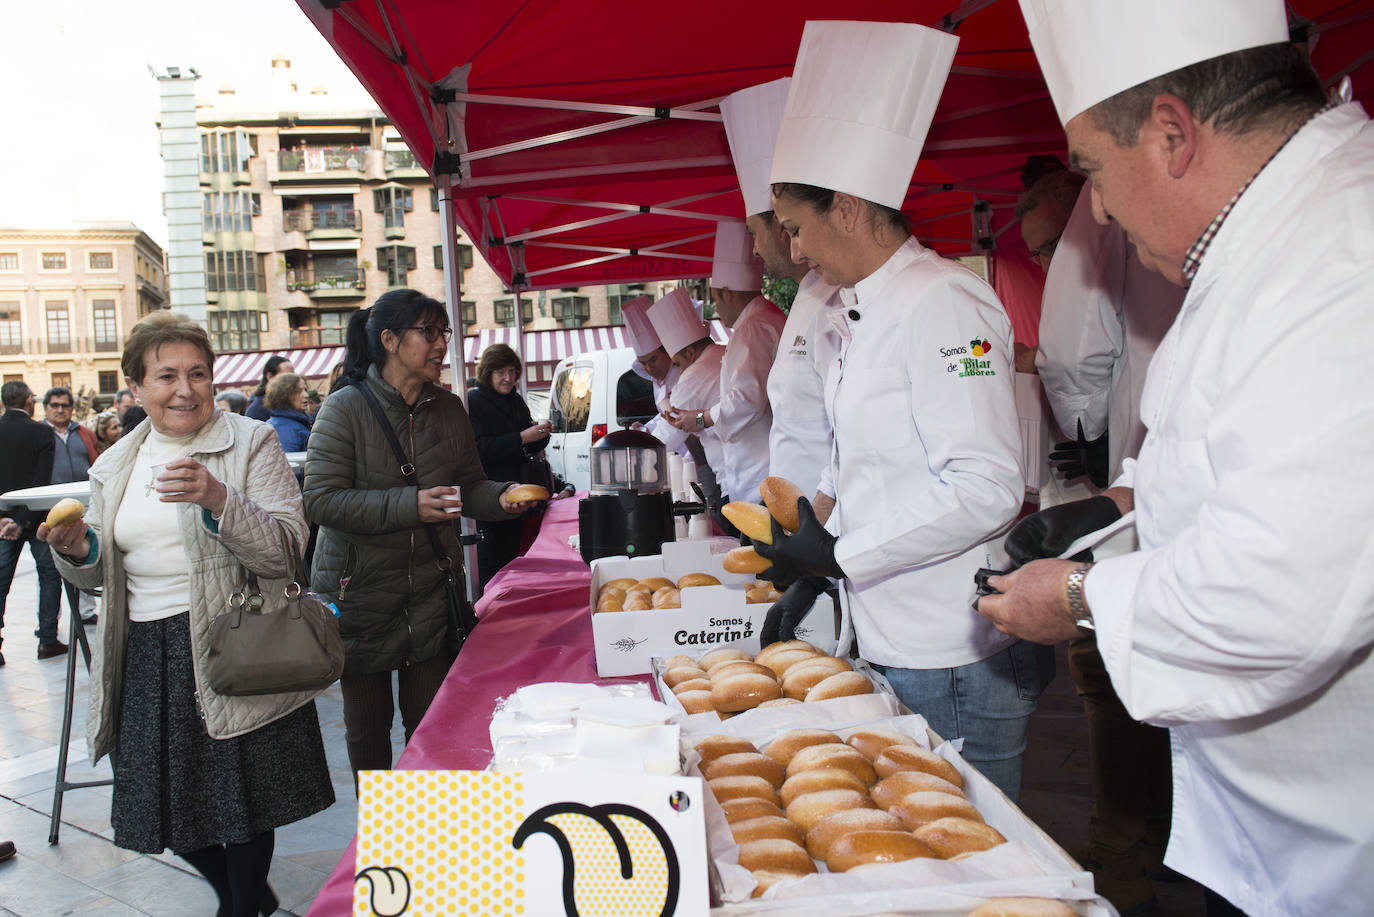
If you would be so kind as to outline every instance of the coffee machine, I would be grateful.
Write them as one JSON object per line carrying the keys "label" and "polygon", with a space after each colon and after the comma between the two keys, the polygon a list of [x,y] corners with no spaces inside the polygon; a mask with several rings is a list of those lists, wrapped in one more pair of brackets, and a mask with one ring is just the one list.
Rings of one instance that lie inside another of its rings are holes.
{"label": "coffee machine", "polygon": [[664,444],[647,432],[625,429],[606,434],[590,450],[590,490],[579,506],[579,536],[581,557],[589,563],[598,557],[655,555],[661,553],[661,544],[675,540],[673,497]]}

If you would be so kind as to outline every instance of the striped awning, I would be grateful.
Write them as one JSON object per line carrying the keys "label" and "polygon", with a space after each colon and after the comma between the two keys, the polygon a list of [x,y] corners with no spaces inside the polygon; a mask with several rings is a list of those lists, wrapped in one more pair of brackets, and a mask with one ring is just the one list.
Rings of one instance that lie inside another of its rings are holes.
{"label": "striped awning", "polygon": [[[563,358],[583,353],[631,346],[625,326],[598,326],[575,329],[553,329],[526,331],[523,336],[522,359],[527,368],[527,381],[536,384],[552,382],[554,368]],[[325,379],[335,364],[343,361],[345,348],[341,346],[222,354],[217,356],[214,372],[216,389],[257,385],[266,360],[277,353],[291,361],[295,372],[311,379]],[[516,344],[516,329],[509,327],[481,330],[464,338],[463,352],[469,376],[473,372],[483,350],[494,343]],[[712,338],[721,343],[729,342],[729,330],[717,319],[711,323]]]}

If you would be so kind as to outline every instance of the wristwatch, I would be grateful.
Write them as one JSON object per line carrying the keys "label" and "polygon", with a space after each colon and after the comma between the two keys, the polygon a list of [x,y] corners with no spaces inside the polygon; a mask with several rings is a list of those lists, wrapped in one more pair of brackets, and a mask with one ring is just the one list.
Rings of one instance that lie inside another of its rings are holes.
{"label": "wristwatch", "polygon": [[1086,604],[1084,596],[1084,585],[1087,573],[1092,567],[1093,563],[1082,563],[1072,570],[1069,575],[1066,586],[1067,599],[1071,615],[1076,625],[1080,628],[1088,630],[1096,630],[1092,615]]}
{"label": "wristwatch", "polygon": [[706,420],[706,412],[703,410],[697,412],[696,418],[699,428],[704,431],[707,427]]}

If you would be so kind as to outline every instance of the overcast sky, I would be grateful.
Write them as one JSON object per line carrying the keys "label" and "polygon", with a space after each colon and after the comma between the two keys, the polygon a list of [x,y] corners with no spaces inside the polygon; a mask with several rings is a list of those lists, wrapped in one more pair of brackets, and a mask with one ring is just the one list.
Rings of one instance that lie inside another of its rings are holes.
{"label": "overcast sky", "polygon": [[131,220],[164,247],[167,236],[161,201],[163,174],[157,135],[158,85],[147,68],[196,67],[202,76],[197,94],[213,95],[224,82],[242,90],[268,82],[272,56],[288,55],[302,91],[318,84],[328,87],[332,101],[371,106],[359,85],[293,0],[239,0],[231,4],[214,4],[200,0],[47,0],[6,5],[7,48],[0,58],[0,85],[7,87],[0,113],[0,227],[62,227],[81,220]]}

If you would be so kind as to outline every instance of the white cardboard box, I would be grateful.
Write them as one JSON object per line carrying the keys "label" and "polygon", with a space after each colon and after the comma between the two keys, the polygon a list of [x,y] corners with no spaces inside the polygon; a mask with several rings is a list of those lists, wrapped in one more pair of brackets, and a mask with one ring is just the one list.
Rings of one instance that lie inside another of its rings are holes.
{"label": "white cardboard box", "polygon": [[[637,557],[607,557],[593,560],[588,610],[594,609],[601,584],[614,579],[662,576],[675,581],[686,573],[703,572],[717,577],[723,585],[682,589],[682,608],[591,614],[598,674],[604,677],[651,673],[651,657],[686,653],[697,655],[718,647],[734,647],[753,654],[761,649],[759,635],[770,606],[766,603],[746,604],[745,591],[756,579],[753,575],[725,573],[722,555],[740,545],[732,538],[714,538],[664,543],[661,555]],[[823,594],[798,627],[798,636],[831,653],[837,640],[834,602]]]}

